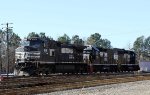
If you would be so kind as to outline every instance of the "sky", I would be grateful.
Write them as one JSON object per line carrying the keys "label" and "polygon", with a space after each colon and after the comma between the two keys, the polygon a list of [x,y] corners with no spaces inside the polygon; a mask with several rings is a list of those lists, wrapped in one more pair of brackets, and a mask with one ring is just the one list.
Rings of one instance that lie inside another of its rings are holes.
{"label": "sky", "polygon": [[[11,26],[13,27],[13,31],[17,34],[22,38],[26,37],[30,32],[37,32],[35,33],[45,32],[47,36],[51,36],[52,37],[56,40],[59,36],[61,36],[65,33],[69,36],[71,37],[76,34],[80,36],[80,38],[84,39],[84,40],[92,34],[97,33],[101,34],[102,39],[107,39],[111,41],[111,45],[116,48],[129,48],[129,44],[131,48],[132,46],[137,37],[143,36],[142,35],[146,37],[150,36],[150,0],[0,0],[0,23],[7,23],[5,22],[14,23]],[[1,26],[0,26],[1,29],[3,27]]]}

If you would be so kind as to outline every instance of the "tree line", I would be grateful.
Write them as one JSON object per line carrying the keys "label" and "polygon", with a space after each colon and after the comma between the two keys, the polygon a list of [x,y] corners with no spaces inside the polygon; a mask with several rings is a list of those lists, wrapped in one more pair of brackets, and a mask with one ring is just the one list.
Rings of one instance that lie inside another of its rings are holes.
{"label": "tree line", "polygon": [[[108,39],[103,39],[99,33],[93,33],[95,34],[91,34],[87,39],[88,40],[84,40],[78,35],[74,35],[70,38],[67,34],[65,34],[57,38],[57,42],[58,41],[62,43],[70,44],[81,45],[93,45],[97,47],[110,48],[112,48],[111,43]],[[45,38],[49,38],[50,40],[54,39],[52,37],[44,35],[46,34],[42,32],[38,34],[39,33],[32,32],[28,34],[27,38],[36,37]]]}
{"label": "tree line", "polygon": [[139,60],[150,61],[150,36],[147,37],[141,36],[139,37],[135,40],[135,41],[133,45],[133,48],[131,48],[135,51],[133,52],[136,52],[138,59]]}
{"label": "tree line", "polygon": [[20,42],[21,38],[16,34],[11,30],[13,29],[9,29],[8,34],[9,34],[8,38],[8,42],[9,48],[8,46],[9,53],[7,57],[7,34],[5,30],[4,31],[0,30],[0,69],[1,73],[6,72],[8,64],[5,62],[7,62],[7,58],[8,56],[9,64],[9,71],[10,71],[12,72],[14,67],[15,59],[15,50],[20,44]]}
{"label": "tree line", "polygon": [[[74,35],[70,38],[67,34],[65,34],[57,38],[57,42],[58,41],[62,43],[70,44],[81,45],[94,45],[98,47],[109,48],[113,47],[111,46],[111,42],[107,39],[102,39],[101,35],[99,33],[95,33],[91,35],[89,35],[91,36],[86,39],[88,40],[84,40],[78,35]],[[8,40],[9,48],[8,46],[9,50],[9,55],[8,53],[9,57],[9,71],[12,72],[13,72],[13,70],[15,62],[15,49],[20,46],[21,39],[20,36],[19,36],[12,31],[12,29],[9,29],[8,34],[9,35]],[[0,30],[0,71],[2,71],[2,73],[6,72],[7,68],[8,65],[6,59],[7,61],[7,38],[6,40],[7,34],[5,30],[4,31]],[[45,38],[52,40],[54,39],[50,36],[45,35],[45,33],[43,32],[40,33],[32,32],[30,33],[29,33],[27,37],[24,38],[30,38],[34,37]]]}
{"label": "tree line", "polygon": [[[110,41],[108,39],[104,38],[98,33],[93,33],[85,40],[84,40],[78,35],[74,35],[71,37],[70,37],[66,34],[63,35],[57,38],[56,41],[58,41],[62,43],[78,45],[93,45],[97,47],[108,48],[113,48]],[[137,55],[139,59],[141,56],[147,60],[149,57],[150,59],[150,36],[146,38],[143,36],[141,36],[136,39],[131,50],[133,50]],[[9,40],[8,44],[9,44],[9,68],[11,72],[13,71],[15,60],[15,50],[20,44],[21,38],[10,29],[9,34]],[[6,31],[4,30],[5,31],[0,30],[0,70],[1,68],[2,72],[6,72],[7,65],[6,61],[7,57],[6,50],[7,45],[6,38]],[[47,36],[44,32],[38,33],[34,32],[30,32],[26,38],[38,37],[42,38],[46,38],[52,40],[54,39],[50,36]]]}

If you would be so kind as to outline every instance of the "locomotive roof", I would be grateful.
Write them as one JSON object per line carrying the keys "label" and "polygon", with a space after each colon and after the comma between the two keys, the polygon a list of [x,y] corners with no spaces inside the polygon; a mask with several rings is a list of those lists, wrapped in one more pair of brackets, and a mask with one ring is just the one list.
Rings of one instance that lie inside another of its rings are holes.
{"label": "locomotive roof", "polygon": [[90,50],[95,49],[93,50],[98,51],[100,50],[96,47],[92,45],[87,45],[85,49],[83,50]]}
{"label": "locomotive roof", "polygon": [[131,53],[129,54],[134,53],[134,51],[128,50],[118,48],[106,49],[108,48],[96,47],[100,50],[98,51],[104,51],[104,52],[108,51],[112,51],[120,53]]}
{"label": "locomotive roof", "polygon": [[43,40],[41,38],[37,37],[30,37],[32,38],[27,38],[24,40],[30,40],[28,41],[33,40]]}
{"label": "locomotive roof", "polygon": [[62,43],[54,40],[50,40],[49,38],[45,38],[35,37],[30,37],[32,38],[27,38],[23,40],[30,40],[28,41],[35,40],[40,40],[46,42],[54,42],[60,44]]}
{"label": "locomotive roof", "polygon": [[73,48],[78,50],[82,50],[85,49],[86,46],[79,45],[69,44],[61,44],[61,47],[64,48]]}

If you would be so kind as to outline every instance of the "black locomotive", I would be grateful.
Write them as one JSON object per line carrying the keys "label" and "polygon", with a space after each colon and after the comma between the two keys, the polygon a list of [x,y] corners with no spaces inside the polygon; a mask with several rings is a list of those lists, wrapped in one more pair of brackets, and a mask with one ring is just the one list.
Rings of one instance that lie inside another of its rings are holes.
{"label": "black locomotive", "polygon": [[110,49],[98,48],[94,46],[88,45],[90,46],[85,46],[70,44],[64,44],[57,41],[47,39],[35,38],[29,38],[31,39],[26,39],[22,41],[22,45],[16,49],[15,56],[16,61],[15,62],[15,67],[14,74],[18,76],[27,75],[51,74],[54,73],[71,73],[75,74],[82,73],[106,72],[110,72],[131,71],[135,71],[139,69],[138,64],[136,64],[135,60],[136,56],[134,52],[122,49],[116,49],[118,48]]}

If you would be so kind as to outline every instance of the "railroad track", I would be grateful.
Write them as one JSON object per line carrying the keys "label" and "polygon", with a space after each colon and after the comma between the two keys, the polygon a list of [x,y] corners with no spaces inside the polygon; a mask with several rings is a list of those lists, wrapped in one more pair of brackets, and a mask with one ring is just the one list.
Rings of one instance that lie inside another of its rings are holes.
{"label": "railroad track", "polygon": [[50,92],[64,90],[76,88],[89,87],[93,86],[106,85],[120,83],[131,82],[145,80],[150,80],[150,74],[131,74],[127,75],[128,74],[124,75],[111,75],[107,76],[93,75],[72,75],[60,76],[42,77],[35,77],[21,78],[17,78],[13,80],[9,79],[5,81],[0,82],[0,94],[5,95],[30,94],[44,93],[48,93]]}

